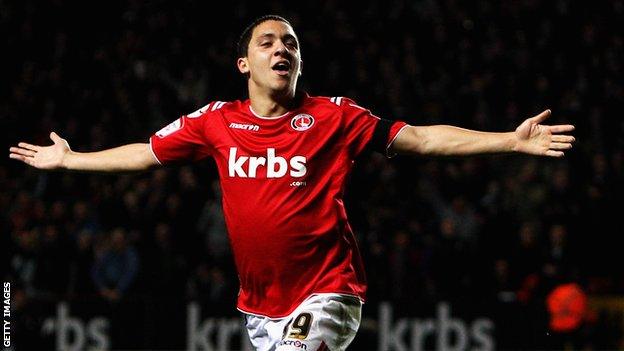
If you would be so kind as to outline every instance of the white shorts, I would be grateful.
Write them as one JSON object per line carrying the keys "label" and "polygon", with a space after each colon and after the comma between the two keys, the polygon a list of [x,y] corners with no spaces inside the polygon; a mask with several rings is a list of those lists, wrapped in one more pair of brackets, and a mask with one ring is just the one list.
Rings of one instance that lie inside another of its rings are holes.
{"label": "white shorts", "polygon": [[355,296],[335,294],[316,294],[311,296],[302,303],[287,317],[276,319],[265,317],[245,314],[246,326],[251,342],[255,349],[259,351],[316,351],[320,350],[343,351],[352,342],[360,325],[362,302]]}

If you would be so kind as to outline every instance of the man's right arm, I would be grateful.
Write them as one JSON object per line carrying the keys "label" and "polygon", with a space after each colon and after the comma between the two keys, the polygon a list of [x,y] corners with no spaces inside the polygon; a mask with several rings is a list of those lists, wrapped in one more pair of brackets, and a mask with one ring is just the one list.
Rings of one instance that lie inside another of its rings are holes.
{"label": "man's right arm", "polygon": [[54,144],[49,146],[39,146],[21,142],[15,147],[11,147],[9,157],[21,161],[38,169],[61,169],[91,172],[119,172],[142,171],[160,165],[148,143],[138,143],[125,145],[118,147],[95,152],[75,152],[71,150],[67,142],[52,131],[50,137]]}

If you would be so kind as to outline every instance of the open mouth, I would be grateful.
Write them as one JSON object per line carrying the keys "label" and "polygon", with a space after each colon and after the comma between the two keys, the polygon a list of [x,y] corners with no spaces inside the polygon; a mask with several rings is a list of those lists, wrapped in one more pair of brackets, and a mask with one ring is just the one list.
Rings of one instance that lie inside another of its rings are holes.
{"label": "open mouth", "polygon": [[280,61],[272,66],[272,68],[277,74],[282,75],[286,75],[289,73],[291,66],[289,62],[287,61]]}

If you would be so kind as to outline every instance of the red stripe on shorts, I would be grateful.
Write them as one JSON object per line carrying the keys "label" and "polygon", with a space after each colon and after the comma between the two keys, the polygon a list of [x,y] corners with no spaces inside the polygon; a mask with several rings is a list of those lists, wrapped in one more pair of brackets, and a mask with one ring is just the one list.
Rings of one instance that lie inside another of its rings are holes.
{"label": "red stripe on shorts", "polygon": [[322,341],[321,344],[317,350],[318,351],[327,351],[328,349],[326,344]]}

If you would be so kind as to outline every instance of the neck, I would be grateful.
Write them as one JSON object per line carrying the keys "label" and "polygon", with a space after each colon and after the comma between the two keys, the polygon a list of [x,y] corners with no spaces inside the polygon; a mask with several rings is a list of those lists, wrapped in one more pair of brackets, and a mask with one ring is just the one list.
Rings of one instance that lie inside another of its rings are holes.
{"label": "neck", "polygon": [[280,92],[268,93],[260,91],[256,89],[249,88],[249,95],[251,106],[254,112],[265,117],[273,117],[280,116],[293,109],[295,104],[295,92]]}

